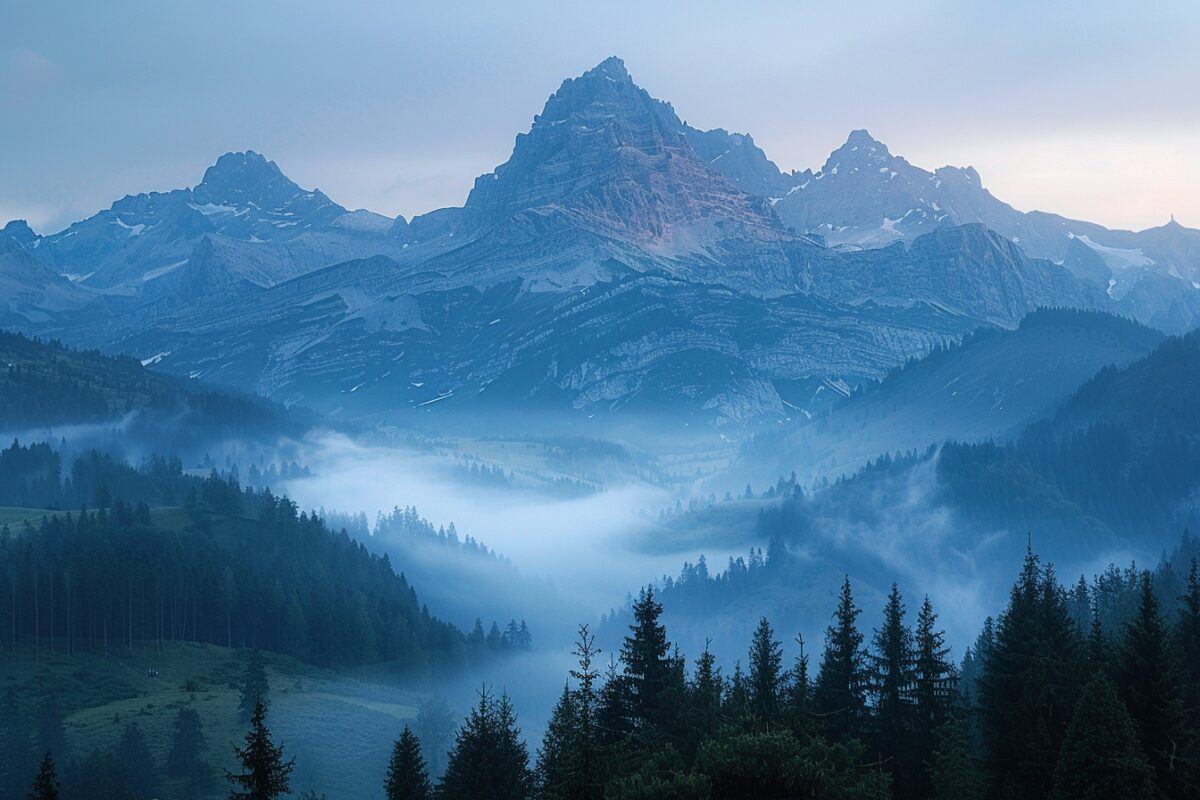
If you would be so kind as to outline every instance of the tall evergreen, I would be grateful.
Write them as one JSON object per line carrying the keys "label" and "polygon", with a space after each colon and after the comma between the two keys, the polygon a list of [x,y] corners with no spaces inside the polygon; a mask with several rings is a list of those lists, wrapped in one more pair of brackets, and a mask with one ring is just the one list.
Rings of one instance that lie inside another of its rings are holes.
{"label": "tall evergreen", "polygon": [[283,745],[275,745],[266,724],[267,707],[260,698],[255,704],[251,716],[251,730],[246,734],[244,747],[235,747],[235,755],[242,768],[238,773],[226,772],[226,778],[233,786],[229,795],[230,800],[272,800],[290,793],[290,776],[294,767],[294,759],[283,761]]}
{"label": "tall evergreen", "polygon": [[664,627],[660,621],[662,606],[655,600],[653,587],[648,587],[641,592],[632,609],[634,620],[620,650],[620,658],[628,685],[630,722],[634,728],[662,724],[666,690],[671,682],[672,660],[670,654],[671,650]]}
{"label": "tall evergreen", "polygon": [[904,620],[905,608],[897,585],[893,583],[883,614],[882,626],[875,632],[870,660],[870,689],[874,702],[874,737],[880,762],[891,775],[895,795],[899,798],[908,798],[916,788],[917,776],[911,769],[910,745],[913,726],[913,708],[910,699],[914,682],[914,659],[912,635]]}
{"label": "tall evergreen", "polygon": [[124,768],[133,800],[149,800],[156,795],[155,774],[155,766],[144,736],[139,726],[135,723],[130,723],[125,728],[120,739],[115,755]]}
{"label": "tall evergreen", "polygon": [[1196,559],[1192,558],[1174,634],[1174,640],[1180,659],[1181,674],[1188,688],[1184,699],[1188,728],[1194,734],[1200,733],[1200,576]]}
{"label": "tall evergreen", "polygon": [[582,736],[579,711],[573,692],[566,685],[553,710],[538,754],[536,774],[540,800],[573,800],[575,795],[578,763],[579,740]]}
{"label": "tall evergreen", "polygon": [[1046,797],[1053,788],[1055,764],[1077,699],[1079,635],[1068,614],[1064,593],[1049,568],[1043,569],[1037,557],[1029,549],[1021,572],[1011,591],[1008,606],[999,621],[980,682],[981,722],[989,773],[996,795],[1003,797]]}
{"label": "tall evergreen", "polygon": [[948,719],[937,731],[937,742],[927,766],[928,771],[927,788],[921,796],[937,800],[983,800],[986,793],[986,781],[972,753],[969,728],[966,719],[960,716]]}
{"label": "tall evergreen", "polygon": [[721,709],[723,689],[723,681],[714,655],[706,644],[705,649],[697,659],[694,667],[692,680],[689,686],[688,717],[686,755],[693,755],[703,740],[715,733],[721,722]]}
{"label": "tall evergreen", "polygon": [[837,742],[859,737],[863,734],[866,704],[866,692],[869,680],[862,634],[857,628],[857,619],[862,611],[854,603],[850,580],[845,577],[833,621],[826,631],[825,648],[816,682],[814,697],[817,712],[824,717],[826,729]]}
{"label": "tall evergreen", "polygon": [[1126,625],[1120,653],[1118,674],[1120,690],[1154,774],[1155,783],[1161,792],[1168,797],[1175,796],[1180,789],[1181,773],[1177,759],[1185,743],[1184,711],[1179,683],[1180,674],[1166,625],[1162,619],[1150,574],[1146,572],[1142,577],[1138,610],[1133,620]]}
{"label": "tall evergreen", "polygon": [[939,742],[939,733],[950,721],[955,709],[959,707],[957,677],[943,631],[937,628],[937,616],[927,595],[918,614],[914,645],[915,649],[912,697],[914,708],[915,735],[913,741],[914,751],[913,756],[916,772],[917,796],[927,796],[930,792],[928,765],[932,763],[934,752]]}
{"label": "tall evergreen", "polygon": [[781,643],[775,639],[772,629],[767,619],[763,617],[754,631],[749,657],[750,670],[749,679],[749,698],[750,712],[758,723],[768,725],[775,723],[781,718],[781,712],[783,688],[782,683],[782,652]]}
{"label": "tall evergreen", "polygon": [[189,787],[194,790],[203,789],[211,780],[212,776],[209,765],[202,757],[207,745],[200,716],[196,710],[191,708],[181,708],[174,719],[172,739],[166,762],[166,772],[174,777],[187,779]]}
{"label": "tall evergreen", "polygon": [[59,787],[54,760],[51,752],[46,752],[44,756],[39,770],[27,795],[28,800],[59,800]]}
{"label": "tall evergreen", "polygon": [[812,687],[809,671],[809,658],[805,648],[805,644],[802,634],[796,638],[798,649],[785,691],[785,716],[789,727],[793,733],[798,735],[810,733],[812,724]]}
{"label": "tall evergreen", "polygon": [[516,724],[516,718],[507,694],[496,700],[486,688],[481,691],[478,705],[472,710],[458,732],[443,776],[437,790],[439,800],[525,800],[533,795],[535,780],[529,768],[528,752]]}
{"label": "tall evergreen", "polygon": [[433,794],[427,768],[421,753],[421,743],[406,724],[399,738],[394,744],[388,767],[384,788],[386,800],[429,800]]}
{"label": "tall evergreen", "polygon": [[1127,800],[1153,797],[1152,781],[1153,772],[1140,748],[1134,724],[1107,678],[1097,673],[1086,687],[1073,715],[1054,775],[1054,800]]}
{"label": "tall evergreen", "polygon": [[270,704],[269,685],[265,669],[265,664],[261,653],[255,648],[247,659],[239,692],[239,708],[244,722],[250,719],[256,706],[260,701],[265,706]]}
{"label": "tall evergreen", "polygon": [[27,789],[29,776],[37,767],[35,747],[28,734],[28,721],[17,702],[14,690],[9,686],[0,702],[0,797],[19,797]]}
{"label": "tall evergreen", "polygon": [[601,797],[603,792],[602,760],[600,747],[602,738],[599,728],[601,698],[597,686],[600,676],[595,661],[601,651],[595,644],[595,637],[591,634],[588,625],[579,626],[576,643],[572,652],[577,659],[577,666],[569,672],[576,685],[573,695],[574,704],[578,722],[577,736],[574,742],[574,770],[571,785],[573,796],[578,800]]}

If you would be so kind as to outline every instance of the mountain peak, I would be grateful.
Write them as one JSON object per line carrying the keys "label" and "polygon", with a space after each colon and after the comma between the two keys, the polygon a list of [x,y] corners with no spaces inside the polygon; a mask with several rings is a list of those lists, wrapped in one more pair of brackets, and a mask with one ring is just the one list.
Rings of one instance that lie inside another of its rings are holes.
{"label": "mountain peak", "polygon": [[40,237],[31,229],[26,220],[22,219],[17,219],[8,222],[2,230],[0,230],[0,235],[5,235],[10,237],[19,243],[24,246],[32,243]]}
{"label": "mountain peak", "polygon": [[836,152],[840,153],[865,151],[866,154],[881,157],[892,157],[886,145],[876,139],[865,129],[855,129],[850,132],[846,141]]}
{"label": "mountain peak", "polygon": [[279,179],[288,180],[276,164],[253,150],[249,150],[242,152],[228,152],[220,156],[214,164],[206,170],[200,185],[216,192],[231,188],[238,189],[270,183]]}
{"label": "mountain peak", "polygon": [[616,56],[610,56],[596,66],[584,73],[582,77],[601,77],[608,78],[620,82],[633,82],[622,59]]}

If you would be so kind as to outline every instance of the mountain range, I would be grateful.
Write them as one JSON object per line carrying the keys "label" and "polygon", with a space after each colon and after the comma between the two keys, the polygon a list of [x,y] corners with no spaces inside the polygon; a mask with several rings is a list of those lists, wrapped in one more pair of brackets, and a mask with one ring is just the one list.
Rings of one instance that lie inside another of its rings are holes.
{"label": "mountain range", "polygon": [[319,191],[297,187],[272,161],[252,151],[222,155],[194,188],[130,196],[58,233],[39,237],[22,222],[8,223],[0,237],[0,324],[78,344],[134,353],[158,367],[352,417],[492,408],[555,410],[580,418],[619,412],[677,413],[718,425],[809,415],[906,361],[985,325],[1012,328],[1037,307],[1056,306],[1118,312],[1172,333],[1192,328],[1200,312],[1198,232],[1173,224],[1135,234],[1013,209],[988,194],[973,168],[921,171],[859,130],[816,172],[782,173],[746,134],[695,130],[634,82],[620,59],[612,58],[560,86],[502,165],[477,179],[465,203],[406,220],[343,208]]}

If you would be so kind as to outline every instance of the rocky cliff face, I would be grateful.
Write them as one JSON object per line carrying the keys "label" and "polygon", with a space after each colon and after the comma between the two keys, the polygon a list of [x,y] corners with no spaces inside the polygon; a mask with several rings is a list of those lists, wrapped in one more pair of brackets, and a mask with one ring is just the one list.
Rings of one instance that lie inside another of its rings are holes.
{"label": "rocky cliff face", "polygon": [[[1129,309],[1177,324],[1192,311],[1172,300],[1175,286],[1111,291],[1109,257],[1079,237],[1063,266],[1028,256],[1013,238],[958,219],[1008,208],[986,194],[973,170],[920,171],[863,132],[855,132],[818,173],[783,175],[747,135],[691,129],[670,108],[636,85],[619,59],[609,59],[555,91],[505,163],[478,179],[463,207],[440,210],[408,221],[346,210],[319,192],[300,188],[264,157],[252,152],[222,155],[195,188],[125,197],[107,210],[51,236],[38,237],[24,225],[5,228],[14,254],[40,265],[42,289],[24,291],[13,325],[38,325],[70,342],[160,357],[157,366],[352,415],[480,407],[548,407],[579,415],[672,411],[721,424],[785,417],[814,409],[823,396],[872,377],[984,323],[1010,327],[1039,306]],[[887,235],[860,241],[884,247],[844,246],[864,230]],[[814,230],[842,246],[828,247],[797,229]],[[54,308],[89,309],[60,315]]]}

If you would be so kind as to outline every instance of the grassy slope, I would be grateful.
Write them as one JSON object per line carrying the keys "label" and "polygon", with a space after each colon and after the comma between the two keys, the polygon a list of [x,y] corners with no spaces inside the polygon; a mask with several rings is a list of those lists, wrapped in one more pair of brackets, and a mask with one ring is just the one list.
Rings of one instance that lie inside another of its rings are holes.
{"label": "grassy slope", "polygon": [[[39,654],[29,647],[0,652],[0,693],[12,687],[25,707],[37,704],[51,690],[66,713],[67,744],[73,756],[115,746],[125,725],[135,721],[145,734],[156,763],[161,767],[168,753],[174,717],[180,708],[193,707],[202,718],[209,748],[204,755],[218,773],[232,766],[232,745],[241,741],[245,728],[238,713],[238,686],[248,652],[207,645],[169,644],[160,652],[151,644],[130,649],[113,647],[107,659],[99,652],[69,656],[44,644]],[[393,688],[369,684],[266,653],[272,700],[269,724],[290,755],[297,756],[294,790],[313,789],[334,798],[370,798],[379,795],[391,741],[417,712],[412,695]],[[182,796],[182,786],[170,782],[162,786],[162,797]],[[226,797],[227,786],[220,780],[211,797]],[[150,668],[158,671],[156,678],[146,675]]]}

